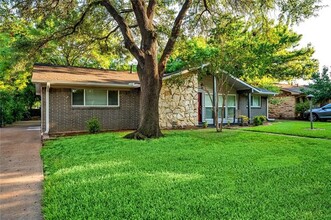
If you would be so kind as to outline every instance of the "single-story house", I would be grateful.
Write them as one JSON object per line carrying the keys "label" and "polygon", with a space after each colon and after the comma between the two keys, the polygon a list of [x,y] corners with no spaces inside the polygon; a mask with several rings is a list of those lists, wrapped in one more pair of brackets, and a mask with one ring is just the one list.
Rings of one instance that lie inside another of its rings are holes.
{"label": "single-story house", "polygon": [[299,113],[296,112],[296,105],[303,102],[307,100],[305,95],[302,90],[307,87],[303,86],[295,85],[281,84],[276,85],[279,87],[280,91],[277,95],[270,100],[269,109],[269,113],[270,117],[274,118],[283,119],[294,119],[298,117],[299,117]]}
{"label": "single-story house", "polygon": [[[139,109],[140,85],[137,73],[126,71],[115,71],[64,66],[34,65],[32,81],[36,86],[37,94],[41,95],[41,113],[42,133],[51,134],[82,131],[87,131],[86,122],[95,116],[101,123],[102,129],[107,130],[136,129],[139,122]],[[203,122],[213,123],[212,110],[212,101],[206,90],[212,94],[213,88],[213,77],[207,77],[200,81],[195,71],[183,71],[175,74],[168,74],[163,77],[164,82],[161,90],[159,108],[161,128],[186,127],[196,126]],[[251,119],[257,115],[264,115],[268,118],[268,97],[276,94],[265,90],[256,88],[234,77],[228,77],[228,83],[231,87],[225,106],[224,123],[237,121],[239,115],[246,115]],[[222,96],[219,95],[219,107],[222,107]]]}

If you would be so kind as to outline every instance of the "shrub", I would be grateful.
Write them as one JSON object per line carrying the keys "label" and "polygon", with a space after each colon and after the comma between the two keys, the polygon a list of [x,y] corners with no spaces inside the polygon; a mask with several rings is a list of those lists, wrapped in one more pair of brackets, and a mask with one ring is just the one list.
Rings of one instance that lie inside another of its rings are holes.
{"label": "shrub", "polygon": [[89,133],[96,133],[100,132],[100,126],[101,128],[99,120],[96,118],[95,117],[91,118],[91,119],[87,121],[87,127],[89,131]]}
{"label": "shrub", "polygon": [[308,110],[309,110],[310,106],[309,101],[304,101],[306,102],[297,103],[295,107],[295,111],[298,116],[299,114],[299,118],[303,118],[303,113]]}
{"label": "shrub", "polygon": [[249,118],[248,117],[244,115],[240,115],[239,117],[240,121],[240,125],[242,126],[246,126],[244,125],[248,126]]}
{"label": "shrub", "polygon": [[256,126],[262,125],[266,120],[266,116],[261,115],[259,116],[255,116],[253,119],[253,124]]}
{"label": "shrub", "polygon": [[203,128],[207,128],[208,127],[208,123],[209,122],[205,121],[203,123]]}

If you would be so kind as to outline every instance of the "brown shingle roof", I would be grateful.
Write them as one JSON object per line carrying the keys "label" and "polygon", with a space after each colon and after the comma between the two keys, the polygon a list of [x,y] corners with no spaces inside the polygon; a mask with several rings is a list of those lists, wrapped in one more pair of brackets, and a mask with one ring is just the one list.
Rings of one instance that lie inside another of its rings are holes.
{"label": "brown shingle roof", "polygon": [[301,90],[306,88],[306,86],[291,85],[287,84],[278,84],[278,88],[279,86],[281,90],[287,92],[291,93],[291,95],[304,95],[303,91]]}
{"label": "brown shingle roof", "polygon": [[48,83],[46,82],[62,84],[61,83],[71,84],[69,83],[82,85],[85,84],[111,84],[128,85],[139,84],[139,79],[137,73],[131,73],[127,71],[115,71],[96,69],[88,68],[72,67],[41,65],[34,65],[33,71],[32,82],[37,83]]}

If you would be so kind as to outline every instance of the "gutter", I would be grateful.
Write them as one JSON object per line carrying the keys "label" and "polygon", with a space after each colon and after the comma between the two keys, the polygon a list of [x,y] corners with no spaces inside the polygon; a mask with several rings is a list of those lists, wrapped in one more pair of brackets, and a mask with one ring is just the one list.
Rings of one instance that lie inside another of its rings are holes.
{"label": "gutter", "polygon": [[63,81],[51,81],[47,82],[40,80],[32,80],[33,83],[49,83],[53,85],[53,86],[56,85],[81,86],[88,86],[105,87],[124,88],[140,88],[140,84],[138,83],[119,84],[111,83],[107,83],[89,82],[81,82]]}
{"label": "gutter", "polygon": [[46,91],[46,124],[45,133],[48,134],[49,132],[49,96],[50,82],[47,82]]}

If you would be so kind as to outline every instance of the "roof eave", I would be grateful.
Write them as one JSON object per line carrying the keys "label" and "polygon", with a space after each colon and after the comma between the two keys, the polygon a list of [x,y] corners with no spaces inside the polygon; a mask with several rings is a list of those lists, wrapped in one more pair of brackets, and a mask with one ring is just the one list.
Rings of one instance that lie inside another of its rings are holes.
{"label": "roof eave", "polygon": [[279,93],[269,92],[258,92],[258,94],[265,95],[270,95],[274,96],[278,94]]}
{"label": "roof eave", "polygon": [[51,81],[37,80],[33,80],[32,78],[32,83],[39,84],[39,83],[42,84],[50,83],[51,85],[55,85],[60,86],[58,85],[75,86],[88,86],[101,87],[105,87],[122,88],[140,88],[140,84],[138,83],[119,84],[113,83],[108,83],[90,82],[80,82],[62,81]]}

